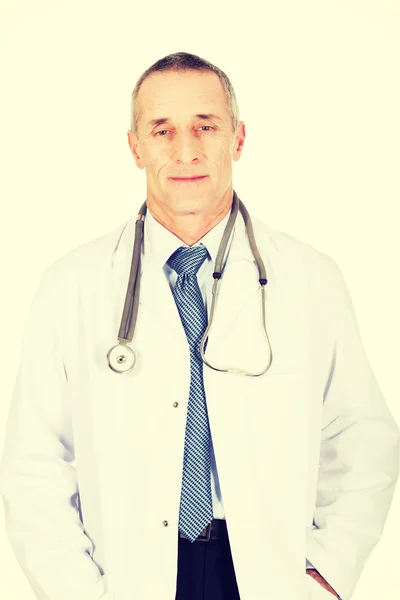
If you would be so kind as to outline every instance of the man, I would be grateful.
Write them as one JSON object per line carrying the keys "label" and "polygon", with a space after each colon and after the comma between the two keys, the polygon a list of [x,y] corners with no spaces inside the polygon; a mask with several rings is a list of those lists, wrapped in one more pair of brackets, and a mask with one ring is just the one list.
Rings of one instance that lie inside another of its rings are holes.
{"label": "man", "polygon": [[233,205],[232,161],[241,158],[246,128],[239,120],[233,88],[223,71],[194,55],[179,53],[162,58],[143,74],[134,89],[128,142],[138,168],[146,170],[147,190],[138,315],[132,346],[138,359],[130,373],[114,374],[106,360],[107,350],[115,344],[129,275],[136,219],[132,219],[105,236],[73,250],[46,269],[26,321],[21,361],[8,420],[1,470],[1,484],[8,535],[18,561],[39,600],[199,600],[225,600],[351,598],[367,558],[381,536],[399,475],[399,430],[386,405],[363,350],[348,290],[335,261],[309,246],[252,218],[255,238],[267,271],[266,310],[269,347],[263,327],[258,276],[241,214],[237,216],[224,261],[216,311],[205,358],[219,369],[235,366],[257,374],[273,358],[269,370],[261,377],[233,376],[202,365],[199,344],[210,316],[212,276],[219,245]]}

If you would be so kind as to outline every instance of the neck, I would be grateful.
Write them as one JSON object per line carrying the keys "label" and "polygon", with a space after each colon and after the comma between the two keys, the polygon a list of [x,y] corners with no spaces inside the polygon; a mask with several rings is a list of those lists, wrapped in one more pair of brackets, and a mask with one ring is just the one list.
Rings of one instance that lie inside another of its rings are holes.
{"label": "neck", "polygon": [[172,213],[167,213],[161,204],[149,198],[146,200],[147,208],[155,219],[163,226],[170,231],[186,244],[192,246],[200,240],[226,216],[230,212],[233,198],[233,193],[231,188],[224,196],[215,208],[214,206],[212,212],[198,213],[192,213],[184,215],[176,215]]}

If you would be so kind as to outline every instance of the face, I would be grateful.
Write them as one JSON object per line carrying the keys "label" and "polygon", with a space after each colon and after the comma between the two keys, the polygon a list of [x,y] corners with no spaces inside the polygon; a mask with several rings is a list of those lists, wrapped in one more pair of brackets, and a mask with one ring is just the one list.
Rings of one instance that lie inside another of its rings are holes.
{"label": "face", "polygon": [[[143,82],[138,95],[139,113],[138,138],[128,131],[128,142],[137,166],[146,170],[147,190],[147,204],[150,209],[155,206],[169,217],[180,216],[187,214],[211,215],[217,213],[224,197],[232,199],[232,161],[240,158],[245,136],[244,122],[240,122],[236,134],[232,130],[231,120],[223,87],[216,73],[195,71],[179,72],[168,71],[160,73],[154,73]],[[201,179],[184,180],[174,179],[202,175]]]}

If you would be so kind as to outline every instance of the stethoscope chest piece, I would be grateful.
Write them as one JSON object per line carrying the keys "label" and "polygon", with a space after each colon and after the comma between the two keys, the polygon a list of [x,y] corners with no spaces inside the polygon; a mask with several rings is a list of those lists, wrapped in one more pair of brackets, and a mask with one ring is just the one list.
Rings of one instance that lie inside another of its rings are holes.
{"label": "stethoscope chest piece", "polygon": [[118,344],[110,349],[107,354],[108,363],[110,367],[114,372],[121,373],[129,372],[133,367],[136,360],[135,355],[133,351],[130,347],[125,344]]}

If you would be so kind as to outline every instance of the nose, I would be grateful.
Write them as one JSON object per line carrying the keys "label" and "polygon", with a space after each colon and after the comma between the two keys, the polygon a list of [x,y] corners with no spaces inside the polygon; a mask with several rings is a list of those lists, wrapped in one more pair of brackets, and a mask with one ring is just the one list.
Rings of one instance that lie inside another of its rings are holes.
{"label": "nose", "polygon": [[200,155],[200,146],[198,141],[193,133],[177,132],[174,137],[173,144],[172,156],[175,160],[184,163],[190,163],[194,161],[199,159]]}

